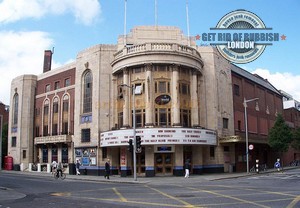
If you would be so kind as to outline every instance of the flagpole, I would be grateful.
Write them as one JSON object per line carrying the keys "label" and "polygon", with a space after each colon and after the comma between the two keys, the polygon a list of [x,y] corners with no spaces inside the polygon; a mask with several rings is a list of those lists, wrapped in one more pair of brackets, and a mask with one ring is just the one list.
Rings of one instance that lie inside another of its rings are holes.
{"label": "flagpole", "polygon": [[186,11],[187,25],[188,39],[188,46],[190,46],[190,32],[189,29],[190,31],[189,26],[189,21],[188,6],[188,0],[186,0]]}
{"label": "flagpole", "polygon": [[127,11],[127,0],[125,0],[124,5],[124,46],[126,46],[126,25]]}
{"label": "flagpole", "polygon": [[157,0],[155,0],[155,26],[157,26]]}

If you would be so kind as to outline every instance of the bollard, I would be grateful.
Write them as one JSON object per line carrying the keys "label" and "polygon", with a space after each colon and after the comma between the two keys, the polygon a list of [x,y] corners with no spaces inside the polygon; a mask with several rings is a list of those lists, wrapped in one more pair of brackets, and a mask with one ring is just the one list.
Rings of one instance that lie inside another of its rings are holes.
{"label": "bollard", "polygon": [[256,160],[256,173],[259,173],[259,160]]}
{"label": "bollard", "polygon": [[32,169],[32,163],[29,163],[29,170],[31,173]]}
{"label": "bollard", "polygon": [[41,172],[41,164],[39,162],[37,165],[37,172]]}
{"label": "bollard", "polygon": [[21,163],[20,166],[20,171],[24,171],[24,163]]}
{"label": "bollard", "polygon": [[50,173],[51,171],[51,166],[48,162],[47,164],[47,173]]}

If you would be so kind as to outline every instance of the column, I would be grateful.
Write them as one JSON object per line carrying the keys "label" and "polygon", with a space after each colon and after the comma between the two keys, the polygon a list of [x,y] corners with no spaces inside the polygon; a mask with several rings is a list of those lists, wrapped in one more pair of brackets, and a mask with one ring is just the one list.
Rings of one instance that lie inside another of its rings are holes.
{"label": "column", "polygon": [[202,174],[203,172],[203,154],[204,154],[202,146],[198,145],[196,145],[192,147],[193,166],[193,174]]}
{"label": "column", "polygon": [[191,98],[191,125],[194,126],[199,126],[199,112],[198,108],[199,104],[198,102],[197,85],[197,72],[195,71],[193,71],[191,77],[191,84],[190,88]]}
{"label": "column", "polygon": [[175,160],[174,164],[173,175],[176,176],[182,176],[184,175],[184,171],[183,164],[184,166],[183,155],[183,146],[181,145],[176,145],[176,152],[174,154]]}
{"label": "column", "polygon": [[[130,110],[130,96],[131,92],[130,88],[126,87],[124,87],[122,88],[124,100],[123,111],[123,126],[125,127],[129,127],[129,115],[131,115]],[[126,85],[130,86],[129,81],[129,70],[125,68],[123,71],[123,84]]]}
{"label": "column", "polygon": [[153,92],[153,85],[152,68],[152,64],[146,64],[145,67],[146,71],[145,90],[145,109],[146,107],[145,113],[145,117],[146,121],[145,122],[145,126],[152,127],[150,126],[154,126],[153,120],[154,112]]}
{"label": "column", "polygon": [[180,107],[178,94],[179,90],[178,92],[179,84],[178,86],[179,74],[179,65],[173,65],[172,78],[172,101],[173,119],[173,126],[181,126],[180,121]]}
{"label": "column", "polygon": [[154,146],[146,146],[145,149],[145,176],[148,177],[154,177],[155,175],[154,158]]}

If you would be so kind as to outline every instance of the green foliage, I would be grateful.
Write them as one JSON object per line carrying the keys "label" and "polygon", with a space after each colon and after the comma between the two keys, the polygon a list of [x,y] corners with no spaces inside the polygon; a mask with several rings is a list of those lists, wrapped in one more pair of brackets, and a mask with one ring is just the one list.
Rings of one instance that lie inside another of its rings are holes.
{"label": "green foliage", "polygon": [[279,153],[287,152],[288,149],[293,139],[293,137],[292,132],[290,128],[285,122],[282,115],[280,114],[278,114],[274,125],[270,130],[268,137],[268,142],[271,148],[272,148]]}
{"label": "green foliage", "polygon": [[297,150],[300,150],[300,128],[297,128],[293,133],[293,138],[292,147]]}

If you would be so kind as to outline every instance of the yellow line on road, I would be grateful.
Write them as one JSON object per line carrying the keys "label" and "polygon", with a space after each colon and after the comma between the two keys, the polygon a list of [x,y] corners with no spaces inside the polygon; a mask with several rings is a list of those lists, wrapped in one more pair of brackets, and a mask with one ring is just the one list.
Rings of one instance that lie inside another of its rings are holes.
{"label": "yellow line on road", "polygon": [[113,188],[113,190],[119,197],[122,202],[127,202],[127,199],[124,197],[123,196],[116,188]]}
{"label": "yellow line on road", "polygon": [[296,197],[287,207],[287,208],[291,208],[295,207],[295,206],[300,200],[300,195]]}
{"label": "yellow line on road", "polygon": [[177,201],[185,205],[184,207],[189,207],[193,208],[194,207],[199,207],[194,205],[193,205],[185,201],[179,199],[170,195],[159,190],[148,186],[146,185],[144,186],[161,194],[162,194],[162,195]]}
{"label": "yellow line on road", "polygon": [[[200,191],[208,193],[219,196],[226,198],[228,198],[238,201],[248,204],[252,204],[260,207],[266,208],[270,208],[270,207],[256,203],[251,201],[245,200],[235,197],[227,195],[221,194],[216,192],[205,190],[200,190]],[[189,189],[194,190],[198,190],[200,189],[194,188],[190,188]],[[222,205],[221,203],[220,205]]]}

